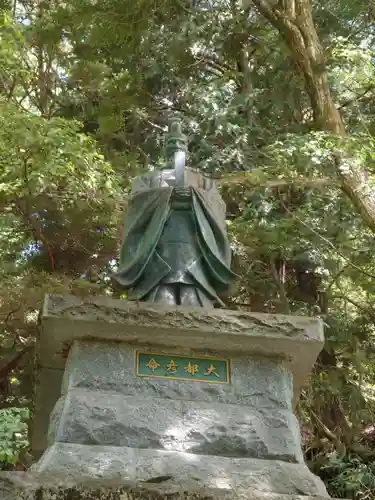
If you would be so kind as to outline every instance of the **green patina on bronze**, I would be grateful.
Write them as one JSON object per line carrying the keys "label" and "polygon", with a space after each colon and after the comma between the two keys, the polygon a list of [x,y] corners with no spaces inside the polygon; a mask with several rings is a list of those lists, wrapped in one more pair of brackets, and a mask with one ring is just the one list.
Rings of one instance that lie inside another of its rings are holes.
{"label": "green patina on bronze", "polygon": [[181,131],[181,125],[178,120],[171,120],[165,149],[167,160],[164,169],[149,172],[134,181],[125,219],[122,245],[120,251],[118,272],[112,277],[117,286],[128,291],[128,300],[151,302],[170,305],[201,307],[225,306],[219,294],[226,292],[235,275],[231,270],[231,252],[225,224],[225,205],[212,180],[199,173],[185,167],[186,153],[186,140]]}
{"label": "green patina on bronze", "polygon": [[168,133],[165,140],[165,155],[167,162],[171,162],[173,158],[174,153],[178,151],[182,151],[187,152],[187,138],[182,132],[181,122],[179,118],[175,117],[170,120]]}
{"label": "green patina on bronze", "polygon": [[171,354],[146,353],[138,351],[136,354],[136,375],[139,376],[185,380],[196,382],[202,382],[228,384],[230,379],[229,366],[229,360],[223,359],[200,357],[190,357]]}

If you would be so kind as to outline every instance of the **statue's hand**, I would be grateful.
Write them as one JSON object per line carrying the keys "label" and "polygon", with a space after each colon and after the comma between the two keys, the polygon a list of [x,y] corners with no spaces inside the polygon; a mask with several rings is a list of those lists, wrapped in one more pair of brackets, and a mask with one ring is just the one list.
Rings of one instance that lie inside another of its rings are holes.
{"label": "statue's hand", "polygon": [[189,186],[185,187],[186,186],[176,186],[174,189],[174,194],[175,198],[182,199],[186,199],[191,197],[191,190]]}

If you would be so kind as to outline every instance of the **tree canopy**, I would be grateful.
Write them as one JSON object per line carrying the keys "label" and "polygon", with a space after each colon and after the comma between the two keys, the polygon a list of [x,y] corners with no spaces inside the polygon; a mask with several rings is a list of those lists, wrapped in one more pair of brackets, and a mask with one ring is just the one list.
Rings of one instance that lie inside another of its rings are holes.
{"label": "tree canopy", "polygon": [[333,497],[367,500],[375,496],[375,430],[373,426],[375,371],[375,259],[373,250],[375,230],[375,129],[374,4],[361,0],[193,0],[165,0],[161,2],[117,0],[11,0],[0,4],[0,280],[0,345],[0,462],[6,467],[26,468],[29,460],[24,423],[33,406],[32,375],[36,369],[31,352],[38,332],[38,312],[44,293],[56,291],[77,294],[114,294],[107,276],[117,257],[122,216],[130,181],[160,159],[163,137],[169,117],[178,113],[189,138],[189,163],[216,178],[227,205],[228,224],[234,256],[234,269],[239,276],[229,300],[229,307],[255,311],[318,316],[324,321],[326,342],[298,408],[307,462],[326,482]]}

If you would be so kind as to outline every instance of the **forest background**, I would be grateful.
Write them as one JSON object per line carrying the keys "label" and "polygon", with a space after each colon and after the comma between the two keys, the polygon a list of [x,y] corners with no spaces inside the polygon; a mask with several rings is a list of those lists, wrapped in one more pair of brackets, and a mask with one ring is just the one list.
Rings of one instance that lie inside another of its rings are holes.
{"label": "forest background", "polygon": [[236,0],[64,0],[0,0],[0,390],[0,462],[3,469],[26,469],[32,458],[28,449],[27,424],[33,408],[33,348],[38,332],[38,314],[44,293],[113,294],[108,277],[117,255],[124,207],[131,178],[160,163],[167,118],[178,112],[189,137],[190,164],[217,178],[228,211],[228,226],[234,253],[234,269],[240,277],[228,298],[230,307],[254,311],[320,316],[324,323],[326,342],[298,408],[306,459],[312,470],[324,479],[332,496],[366,500],[375,498],[375,306],[375,185],[375,27],[375,3],[364,0],[244,0],[242,5]]}

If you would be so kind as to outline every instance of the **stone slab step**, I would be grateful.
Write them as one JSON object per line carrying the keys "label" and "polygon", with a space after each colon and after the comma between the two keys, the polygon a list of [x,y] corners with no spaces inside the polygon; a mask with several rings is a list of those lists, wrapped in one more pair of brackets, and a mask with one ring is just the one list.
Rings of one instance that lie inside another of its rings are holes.
{"label": "stone slab step", "polygon": [[161,483],[166,486],[178,486],[188,491],[201,488],[213,488],[221,490],[239,490],[258,491],[262,493],[277,493],[287,495],[313,495],[329,498],[323,482],[311,472],[305,464],[293,464],[280,461],[268,460],[220,457],[158,450],[103,446],[90,446],[56,443],[47,450],[39,462],[33,465],[30,472],[56,477],[61,475],[76,478],[86,477],[111,481],[133,481]]}
{"label": "stone slab step", "polygon": [[254,490],[243,491],[238,490],[202,489],[187,491],[175,486],[155,485],[146,485],[139,483],[118,483],[92,479],[75,481],[68,476],[61,476],[53,478],[23,473],[0,473],[0,499],[5,500],[326,500],[327,496],[310,496],[290,494],[265,493]]}

